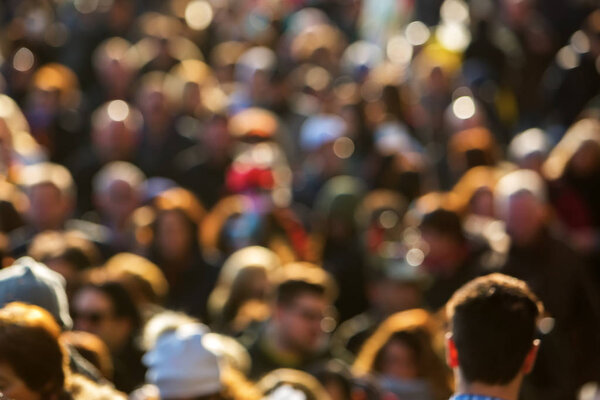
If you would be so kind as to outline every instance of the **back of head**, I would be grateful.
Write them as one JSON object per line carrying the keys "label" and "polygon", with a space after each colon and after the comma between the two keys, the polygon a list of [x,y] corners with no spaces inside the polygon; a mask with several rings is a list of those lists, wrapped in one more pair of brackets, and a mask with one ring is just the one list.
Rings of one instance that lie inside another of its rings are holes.
{"label": "back of head", "polygon": [[18,378],[22,380],[27,388],[36,393],[40,394],[41,398],[53,398],[64,390],[65,382],[65,354],[59,340],[60,329],[49,313],[40,307],[21,303],[10,303],[0,310],[0,363],[7,365],[12,369]]}
{"label": "back of head", "polygon": [[310,294],[324,298],[329,301],[334,301],[337,296],[338,289],[330,274],[320,267],[314,264],[306,262],[295,262],[286,264],[281,270],[276,271],[275,276],[275,280],[277,283],[275,294],[277,304],[281,306],[288,306],[298,297],[304,294]]}
{"label": "back of head", "polygon": [[492,385],[505,385],[513,381],[520,371],[527,355],[532,348],[536,334],[536,323],[543,307],[524,281],[497,273],[475,279],[468,283],[456,292],[447,305],[447,311],[451,327],[452,339],[455,344],[458,357],[458,366],[465,381],[469,383],[477,382]]}
{"label": "back of head", "polygon": [[460,243],[465,242],[465,235],[460,218],[456,212],[441,208],[439,208],[423,216],[420,226],[421,231],[431,231]]}

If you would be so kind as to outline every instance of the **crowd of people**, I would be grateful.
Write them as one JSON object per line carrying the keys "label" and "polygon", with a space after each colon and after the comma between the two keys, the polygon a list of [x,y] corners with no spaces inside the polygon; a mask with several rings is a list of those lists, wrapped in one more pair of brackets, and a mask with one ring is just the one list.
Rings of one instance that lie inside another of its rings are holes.
{"label": "crowd of people", "polygon": [[[600,9],[595,0],[51,0],[4,0],[0,6],[0,307],[0,395],[13,400],[109,399],[308,400],[445,400],[462,385],[451,377],[461,363],[461,377],[494,384],[509,382],[518,368],[521,400],[593,398],[600,374]],[[497,285],[470,286],[471,293],[525,290],[518,298],[486,308],[457,289],[488,274]],[[480,343],[477,334],[521,325],[526,333],[513,329]],[[484,353],[489,361],[469,363],[469,357]],[[528,320],[537,319],[532,347]],[[497,272],[527,283],[528,290]],[[527,311],[512,319],[519,306]]]}

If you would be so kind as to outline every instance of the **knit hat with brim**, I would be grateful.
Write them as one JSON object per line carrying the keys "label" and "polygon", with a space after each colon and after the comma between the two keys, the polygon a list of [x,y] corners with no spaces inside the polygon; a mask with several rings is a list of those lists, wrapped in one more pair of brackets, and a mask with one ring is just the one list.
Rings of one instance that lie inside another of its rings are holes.
{"label": "knit hat with brim", "polygon": [[219,365],[217,356],[208,350],[204,344],[205,329],[203,325],[197,324],[187,324],[180,326],[177,330],[163,334],[158,340],[154,348],[143,357],[143,362],[148,368],[146,376],[147,381],[157,386],[160,392],[161,398],[194,397],[215,394],[222,390]]}

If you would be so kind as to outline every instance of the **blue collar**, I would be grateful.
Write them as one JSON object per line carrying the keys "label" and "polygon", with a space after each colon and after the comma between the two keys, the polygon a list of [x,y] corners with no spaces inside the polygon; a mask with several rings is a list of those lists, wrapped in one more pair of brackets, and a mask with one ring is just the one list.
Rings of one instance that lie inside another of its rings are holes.
{"label": "blue collar", "polygon": [[450,400],[504,400],[497,398],[488,396],[472,394],[458,394],[451,397]]}

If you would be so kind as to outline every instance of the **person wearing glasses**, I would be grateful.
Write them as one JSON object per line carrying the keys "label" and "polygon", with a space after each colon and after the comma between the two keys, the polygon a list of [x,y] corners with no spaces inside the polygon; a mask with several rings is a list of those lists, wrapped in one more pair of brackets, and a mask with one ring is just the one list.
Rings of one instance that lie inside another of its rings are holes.
{"label": "person wearing glasses", "polygon": [[259,379],[267,373],[279,368],[288,368],[306,370],[328,357],[328,334],[333,329],[335,322],[329,314],[335,294],[334,284],[328,273],[318,266],[305,262],[286,264],[275,281],[279,282],[276,287],[270,317],[259,329],[253,340],[248,339],[252,336],[246,332],[247,347],[252,360],[252,368],[248,376],[252,379]]}
{"label": "person wearing glasses", "polygon": [[118,282],[107,280],[100,282],[89,282],[83,285],[74,295],[71,310],[75,330],[85,331],[96,335],[106,344],[112,356],[114,365],[114,377],[113,382],[117,389],[128,393],[144,382],[145,369],[142,364],[141,359],[143,354],[136,344],[135,339],[141,326],[141,318],[139,312],[128,291]]}
{"label": "person wearing glasses", "polygon": [[66,348],[60,338],[61,328],[49,312],[38,306],[13,301],[0,309],[0,399],[7,400],[124,400],[126,396],[117,392],[109,385],[98,385],[78,374],[72,372],[66,362],[68,358]]}

